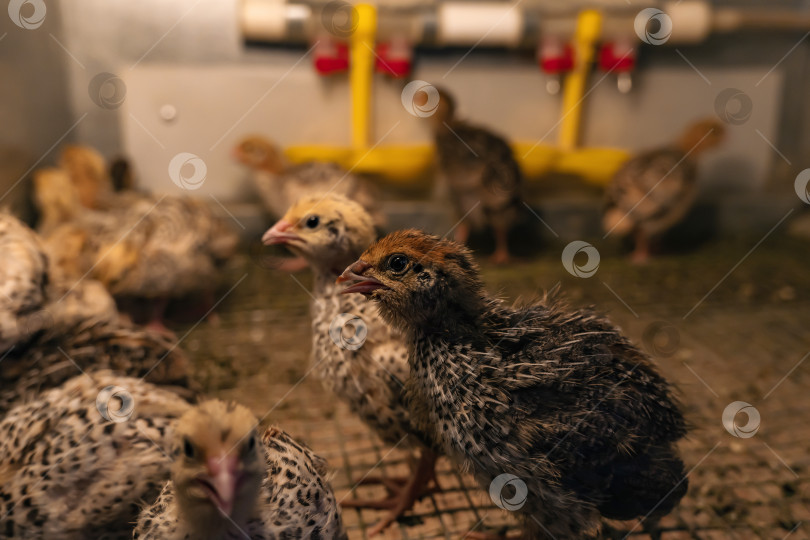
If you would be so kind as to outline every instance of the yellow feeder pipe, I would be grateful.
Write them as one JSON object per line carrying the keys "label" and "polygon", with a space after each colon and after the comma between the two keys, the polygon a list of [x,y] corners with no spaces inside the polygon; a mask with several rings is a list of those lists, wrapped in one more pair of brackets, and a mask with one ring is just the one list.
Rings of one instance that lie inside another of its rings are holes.
{"label": "yellow feeder pipe", "polygon": [[362,150],[368,148],[370,140],[371,112],[372,96],[371,92],[374,63],[374,52],[377,23],[377,14],[374,6],[367,4],[359,4],[354,7],[357,18],[356,27],[350,38],[350,80],[352,125],[352,146],[354,150]]}
{"label": "yellow feeder pipe", "polygon": [[579,139],[582,107],[588,76],[594,56],[595,47],[601,33],[602,19],[602,13],[596,10],[583,10],[578,16],[575,37],[575,67],[566,77],[563,95],[563,113],[560,130],[560,146],[562,150],[573,150],[577,146]]}

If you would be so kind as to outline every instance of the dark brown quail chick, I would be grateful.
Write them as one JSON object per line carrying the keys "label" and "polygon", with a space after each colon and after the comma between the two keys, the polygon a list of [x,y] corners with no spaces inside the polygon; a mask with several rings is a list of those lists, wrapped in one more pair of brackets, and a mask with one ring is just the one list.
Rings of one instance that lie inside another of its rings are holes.
{"label": "dark brown quail chick", "polygon": [[282,219],[263,236],[266,244],[285,244],[289,249],[307,260],[315,274],[312,313],[313,344],[312,351],[312,369],[326,387],[352,408],[387,444],[402,448],[421,449],[421,457],[411,477],[400,479],[400,486],[387,485],[394,495],[383,501],[346,501],[343,505],[383,508],[389,510],[386,516],[370,533],[382,530],[411,507],[434,476],[435,455],[423,447],[412,434],[408,411],[403,399],[404,384],[409,375],[407,349],[402,333],[382,320],[375,305],[358,295],[340,295],[342,288],[334,282],[344,267],[355,260],[376,237],[371,217],[359,204],[337,195],[313,195],[300,200],[290,208]]}
{"label": "dark brown quail chick", "polygon": [[506,140],[485,128],[469,124],[456,118],[455,100],[445,90],[439,90],[440,99],[435,113],[431,118],[434,130],[440,183],[446,183],[459,220],[455,230],[455,240],[465,243],[470,231],[470,224],[476,228],[491,226],[495,235],[496,247],[492,258],[495,263],[504,263],[509,261],[508,236],[510,228],[518,217],[521,203],[522,178],[520,169]]}
{"label": "dark brown quail chick", "polygon": [[329,483],[326,462],[277,428],[271,427],[262,434],[255,416],[242,405],[214,400],[205,402],[185,413],[175,425],[170,445],[172,461],[170,481],[166,482],[157,500],[141,512],[133,537],[142,540],[167,540],[308,539],[335,540],[345,538],[339,509]]}
{"label": "dark brown quail chick", "polygon": [[120,539],[132,538],[132,526],[143,500],[154,500],[168,476],[171,461],[166,451],[171,424],[190,407],[188,403],[172,392],[137,379],[118,376],[108,372],[97,372],[90,375],[80,375],[13,408],[5,414],[0,422],[0,538],[17,538],[51,540],[79,540],[93,538]]}
{"label": "dark brown quail chick", "polygon": [[635,262],[645,262],[649,257],[651,239],[681,221],[691,208],[697,193],[697,159],[706,151],[720,144],[724,137],[725,129],[719,121],[710,119],[697,122],[689,126],[674,144],[644,152],[627,161],[615,175],[607,189],[603,226],[608,234],[634,235],[635,247],[632,257]]}
{"label": "dark brown quail chick", "polygon": [[459,244],[412,230],[391,233],[368,248],[358,261],[345,270],[341,280],[357,281],[345,292],[361,292],[379,304],[382,316],[391,324],[405,331],[410,349],[411,376],[406,386],[413,422],[462,468],[471,471],[488,492],[493,481],[503,474],[515,475],[527,488],[520,510],[529,538],[585,538],[599,533],[601,517],[624,520],[640,517],[650,524],[675,506],[687,490],[687,481],[675,445],[686,433],[685,422],[670,387],[645,354],[632,345],[609,321],[591,312],[571,309],[552,298],[521,307],[510,307],[486,293],[471,253]]}

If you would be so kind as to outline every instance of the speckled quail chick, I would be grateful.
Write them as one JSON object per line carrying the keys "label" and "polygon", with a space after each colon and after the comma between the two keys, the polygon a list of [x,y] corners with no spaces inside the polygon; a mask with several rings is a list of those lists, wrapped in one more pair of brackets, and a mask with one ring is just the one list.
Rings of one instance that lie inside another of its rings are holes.
{"label": "speckled quail chick", "polygon": [[477,266],[467,248],[415,230],[391,233],[368,248],[358,261],[346,269],[340,280],[357,282],[345,292],[361,292],[376,302],[387,322],[405,330],[410,350],[411,376],[406,386],[413,421],[462,468],[473,472],[480,485],[489,492],[491,483],[502,474],[515,475],[526,487],[525,502],[519,509],[529,538],[583,538],[598,534],[601,517],[623,520],[642,517],[651,528],[658,517],[671,511],[687,490],[687,479],[675,445],[686,433],[685,421],[671,389],[648,358],[605,319],[590,311],[574,310],[551,298],[520,307],[511,307],[485,293]]}
{"label": "speckled quail chick", "polygon": [[68,207],[78,201],[77,197],[68,197],[71,183],[67,172],[59,169],[41,169],[34,174],[41,214],[47,217],[44,243],[54,265],[66,279],[78,280],[88,276],[103,283],[118,300],[147,299],[151,302],[151,312],[146,318],[153,327],[163,330],[163,312],[169,299],[192,295],[207,296],[210,301],[222,267],[236,249],[239,238],[228,223],[203,201],[187,197],[153,196],[136,194],[122,202],[110,202],[111,207],[101,210]]}
{"label": "speckled quail chick", "polygon": [[445,183],[456,211],[456,218],[460,220],[455,229],[455,240],[466,243],[471,228],[492,227],[495,235],[496,247],[491,259],[496,263],[505,263],[509,261],[508,232],[518,217],[521,206],[522,174],[506,140],[487,129],[464,122],[457,118],[455,100],[447,91],[438,88],[439,101],[435,112],[430,118],[434,132],[440,184]]}
{"label": "speckled quail chick", "polygon": [[52,540],[80,540],[90,538],[120,539],[131,538],[132,526],[143,499],[150,500],[156,497],[169,473],[170,461],[162,446],[173,422],[189,408],[188,403],[172,392],[137,379],[117,376],[109,372],[98,372],[91,375],[80,375],[8,411],[0,422],[0,538],[18,538]]}
{"label": "speckled quail chick", "polygon": [[145,377],[148,382],[188,388],[194,385],[189,379],[189,363],[184,353],[168,337],[135,326],[119,319],[113,299],[100,283],[87,278],[73,282],[63,280],[55,274],[38,236],[21,222],[9,214],[0,213],[0,288],[0,414],[22,398],[61,384],[81,371],[111,369],[123,374]]}
{"label": "speckled quail chick", "polygon": [[[341,295],[335,280],[345,266],[357,258],[376,237],[371,217],[360,205],[339,195],[314,195],[300,200],[289,209],[283,218],[264,234],[264,242],[268,244],[283,244],[308,261],[315,275],[313,290],[312,321],[313,336],[312,369],[326,387],[346,403],[388,444],[399,447],[421,448],[421,443],[413,436],[407,407],[403,401],[403,388],[409,374],[407,349],[401,333],[383,321],[374,304],[357,295]],[[387,485],[395,495],[383,501],[347,501],[344,505],[388,508],[388,514],[371,532],[382,530],[401,514],[410,508],[434,476],[435,455],[423,447],[420,460],[411,477],[400,479],[400,486]]]}
{"label": "speckled quail chick", "polygon": [[256,419],[248,409],[238,404],[214,400],[204,402],[184,414],[176,424],[171,444],[171,480],[166,483],[158,499],[140,513],[133,538],[143,540],[201,540],[252,539],[256,540],[307,539],[335,540],[345,538],[338,505],[327,479],[327,463],[277,428],[271,427],[261,434]]}
{"label": "speckled quail chick", "polygon": [[705,119],[690,125],[675,143],[667,146],[643,152],[627,161],[615,175],[607,189],[603,225],[608,234],[634,235],[635,248],[631,258],[636,262],[645,262],[649,257],[651,240],[682,220],[693,205],[697,192],[697,160],[706,151],[719,145],[724,139],[725,129],[719,121],[712,119]]}

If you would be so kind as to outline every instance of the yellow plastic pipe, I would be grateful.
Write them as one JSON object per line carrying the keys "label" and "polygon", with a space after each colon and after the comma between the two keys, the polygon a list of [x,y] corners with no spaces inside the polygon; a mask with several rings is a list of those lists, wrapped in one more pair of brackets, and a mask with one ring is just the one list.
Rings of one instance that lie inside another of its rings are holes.
{"label": "yellow plastic pipe", "polygon": [[372,90],[372,82],[374,63],[374,52],[377,22],[376,8],[368,4],[358,4],[354,7],[357,18],[355,29],[350,38],[350,80],[352,125],[352,146],[354,150],[362,150],[368,148],[370,141]]}
{"label": "yellow plastic pipe", "polygon": [[602,14],[596,10],[583,10],[578,16],[575,37],[575,63],[574,68],[566,77],[563,95],[563,102],[560,132],[560,146],[562,150],[573,150],[577,145],[579,141],[582,108],[588,75],[594,57],[595,47],[601,34]]}

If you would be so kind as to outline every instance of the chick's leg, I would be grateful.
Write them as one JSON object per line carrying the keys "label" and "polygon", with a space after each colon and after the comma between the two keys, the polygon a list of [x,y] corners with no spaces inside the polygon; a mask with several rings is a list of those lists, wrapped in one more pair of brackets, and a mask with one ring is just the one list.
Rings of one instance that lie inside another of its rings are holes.
{"label": "chick's leg", "polygon": [[458,223],[455,229],[454,236],[455,241],[462,244],[466,244],[469,237],[470,231],[470,225],[463,221]]}
{"label": "chick's leg", "polygon": [[388,498],[377,501],[368,501],[358,500],[344,501],[340,504],[344,507],[357,507],[383,509],[389,510],[380,522],[368,531],[368,536],[374,536],[385,529],[412,507],[416,501],[430,491],[426,488],[432,479],[435,483],[435,465],[437,457],[432,451],[424,450],[412,475],[404,482],[391,479],[382,482],[391,494]]}
{"label": "chick's leg", "polygon": [[493,226],[496,244],[494,252],[491,257],[491,261],[495,264],[507,264],[510,260],[510,255],[508,247],[508,227],[502,224],[494,224]]}
{"label": "chick's leg", "polygon": [[635,232],[635,247],[631,257],[633,263],[640,264],[647,262],[650,256],[650,242],[648,234],[642,228],[637,228]]}

